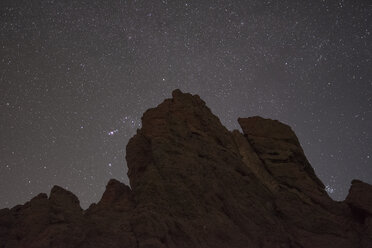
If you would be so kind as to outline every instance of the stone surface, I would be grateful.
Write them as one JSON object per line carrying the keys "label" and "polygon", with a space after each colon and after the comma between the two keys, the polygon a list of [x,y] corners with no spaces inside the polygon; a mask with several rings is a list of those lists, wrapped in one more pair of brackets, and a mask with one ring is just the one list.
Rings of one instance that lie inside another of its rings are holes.
{"label": "stone surface", "polygon": [[167,99],[158,106],[145,112],[142,118],[142,127],[128,143],[126,157],[131,188],[113,179],[109,181],[101,200],[84,211],[80,207],[77,197],[60,187],[54,186],[49,197],[42,193],[25,204],[0,210],[0,247],[84,247],[115,247],[158,248],[199,247],[203,248],[244,247],[282,248],[287,247],[372,247],[372,186],[359,181],[353,181],[350,193],[344,202],[336,202],[330,199],[305,156],[297,137],[290,127],[280,122],[259,117],[242,118],[238,120],[243,132],[227,130],[199,97],[175,89],[172,99]]}
{"label": "stone surface", "polygon": [[345,201],[353,208],[360,211],[363,215],[372,217],[372,185],[370,185],[359,180],[352,180],[352,185],[349,191],[349,193]]}

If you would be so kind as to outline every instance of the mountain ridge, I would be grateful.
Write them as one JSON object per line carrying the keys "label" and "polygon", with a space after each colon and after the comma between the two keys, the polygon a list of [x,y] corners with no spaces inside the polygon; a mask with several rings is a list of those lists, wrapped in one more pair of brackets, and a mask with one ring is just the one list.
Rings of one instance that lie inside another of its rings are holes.
{"label": "mountain ridge", "polygon": [[100,201],[85,210],[81,209],[78,198],[70,192],[58,186],[54,186],[49,197],[45,194],[40,194],[23,205],[0,210],[0,247],[139,247],[143,248],[190,247],[299,247],[372,247],[372,186],[355,179],[344,202],[336,202],[331,199],[307,159],[295,134],[289,126],[278,121],[262,118],[257,116],[237,119],[243,132],[227,130],[199,96],[174,90],[171,98],[143,113],[142,126],[128,142],[126,157],[131,188],[111,178]]}

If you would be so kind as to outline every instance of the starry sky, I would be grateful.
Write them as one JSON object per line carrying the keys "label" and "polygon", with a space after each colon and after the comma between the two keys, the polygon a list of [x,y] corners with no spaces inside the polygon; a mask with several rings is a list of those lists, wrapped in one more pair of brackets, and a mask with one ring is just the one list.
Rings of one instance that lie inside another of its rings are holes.
{"label": "starry sky", "polygon": [[115,178],[128,184],[125,150],[128,140],[141,126],[140,119],[144,111],[170,97],[173,90],[179,87],[182,91],[200,95],[228,129],[238,129],[237,118],[257,115],[279,120],[290,125],[298,136],[308,158],[333,199],[344,200],[352,179],[357,178],[372,184],[372,2],[365,0],[315,0],[311,1],[293,0],[245,0],[223,1],[153,0],[102,1],[92,0],[71,1],[35,0],[31,1],[1,0],[0,6],[0,208],[22,204],[41,192],[49,192],[52,186],[57,184],[75,193],[84,208],[99,200],[109,179]]}

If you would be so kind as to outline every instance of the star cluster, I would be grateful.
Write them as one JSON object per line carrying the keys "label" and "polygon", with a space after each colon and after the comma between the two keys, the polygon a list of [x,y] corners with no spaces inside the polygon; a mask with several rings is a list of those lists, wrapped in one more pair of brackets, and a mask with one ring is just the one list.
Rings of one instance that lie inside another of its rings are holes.
{"label": "star cluster", "polygon": [[351,180],[355,177],[372,184],[372,54],[371,21],[372,5],[367,1],[325,0],[303,1],[243,0],[227,1],[146,1],[142,0],[90,1],[37,1],[3,0],[0,5],[0,208],[25,202],[40,192],[48,192],[54,184],[60,185],[74,192],[79,198],[84,208],[100,198],[109,179],[116,178],[127,183],[125,155],[125,147],[129,139],[141,125],[140,117],[145,110],[158,104],[176,88],[199,95],[229,129],[239,129],[236,118],[257,115],[277,119],[290,125],[298,136],[306,154],[317,174],[325,184],[328,192],[334,199],[341,200],[346,196]]}

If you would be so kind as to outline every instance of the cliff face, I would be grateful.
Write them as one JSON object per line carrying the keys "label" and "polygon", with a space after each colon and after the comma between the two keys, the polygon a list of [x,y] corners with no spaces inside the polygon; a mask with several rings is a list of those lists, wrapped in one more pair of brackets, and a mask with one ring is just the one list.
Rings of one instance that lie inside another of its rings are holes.
{"label": "cliff face", "polygon": [[255,117],[238,119],[244,133],[227,130],[199,97],[175,90],[172,99],[167,99],[157,107],[146,111],[142,118],[142,127],[127,145],[127,164],[131,188],[115,180],[110,180],[101,200],[84,211],[80,208],[78,198],[56,185],[49,196],[41,194],[25,204],[9,209],[0,210],[0,247],[126,247],[157,248],[180,247],[265,247],[372,247],[372,186],[355,180],[345,202],[335,202],[326,194],[323,183],[318,179],[306,158],[296,136],[290,127],[277,121]]}

